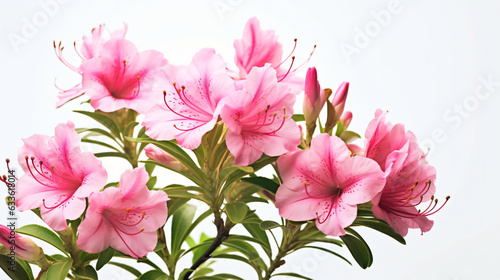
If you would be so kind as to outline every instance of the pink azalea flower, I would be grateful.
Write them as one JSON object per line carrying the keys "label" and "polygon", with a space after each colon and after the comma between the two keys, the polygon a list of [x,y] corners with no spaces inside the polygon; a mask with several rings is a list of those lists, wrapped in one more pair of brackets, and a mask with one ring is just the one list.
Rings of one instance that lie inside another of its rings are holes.
{"label": "pink azalea flower", "polygon": [[[105,26],[100,24],[99,27],[92,29],[91,36],[87,35],[83,37],[83,43],[81,47],[81,54],[77,52],[83,62],[98,55],[102,48],[105,42],[110,40],[103,35]],[[59,107],[72,100],[84,94],[85,92],[80,83],[68,90],[67,91],[56,86],[60,91],[56,105],[58,107]],[[54,49],[60,61],[73,71],[81,75],[82,73],[79,67],[75,67],[64,58],[62,51],[65,48],[61,46],[61,42],[57,47],[54,41]],[[124,38],[127,30],[127,26],[125,23],[124,28],[109,33],[110,39],[119,38]],[[76,52],[76,41],[74,45]]]}
{"label": "pink azalea flower", "polygon": [[249,19],[243,31],[243,38],[234,41],[234,46],[236,51],[235,62],[239,70],[239,77],[243,79],[247,77],[253,67],[263,67],[266,63],[270,63],[273,68],[280,67],[282,56],[282,45],[278,41],[276,36],[274,30],[262,30],[259,23],[258,18],[254,17]]}
{"label": "pink azalea flower", "polygon": [[177,159],[168,153],[154,145],[155,144],[148,144],[144,149],[145,153],[148,158],[176,170],[180,170],[184,167],[183,166]]}
{"label": "pink azalea flower", "polygon": [[133,170],[127,170],[122,174],[118,188],[112,187],[107,188],[102,192],[93,193],[89,198],[89,206],[85,218],[79,226],[77,246],[88,253],[98,253],[109,247],[136,258],[142,257],[153,251],[157,243],[157,235],[156,230],[165,224],[167,217],[167,205],[168,197],[163,191],[149,191],[146,185],[149,178],[144,166]]}
{"label": "pink azalea flower", "polygon": [[228,128],[226,143],[229,150],[235,157],[234,164],[239,165],[248,165],[260,158],[263,153],[270,156],[277,156],[296,149],[301,141],[301,132],[296,123],[291,119],[295,97],[290,91],[288,86],[277,82],[275,71],[271,66],[267,65],[261,68],[253,68],[246,81],[242,90],[227,98],[221,113],[221,118]]}
{"label": "pink azalea flower", "polygon": [[[235,62],[240,72],[234,77],[238,88],[243,84],[237,81],[246,79],[253,67],[262,67],[268,63],[276,70],[276,74],[279,82],[286,83],[291,88],[293,93],[297,94],[304,90],[304,79],[293,74],[310,60],[309,59],[297,68],[292,69],[295,58],[292,55],[295,49],[297,40],[295,38],[295,44],[291,54],[282,61],[282,45],[278,41],[276,36],[274,30],[262,30],[258,19],[254,17],[248,20],[243,32],[243,37],[234,41],[235,53]],[[290,66],[282,67],[291,56],[292,58]]]}
{"label": "pink azalea flower", "polygon": [[285,154],[278,159],[278,165],[283,181],[276,194],[276,205],[281,216],[289,220],[302,221],[316,219],[316,224],[319,230],[328,235],[335,236],[340,236],[345,234],[344,228],[352,224],[357,215],[357,204],[368,202],[374,198],[377,193],[381,191],[385,183],[384,174],[373,160],[358,156],[352,157],[344,142],[339,137],[320,134],[311,141],[311,150],[301,150],[294,153]]}
{"label": "pink azalea flower", "polygon": [[[10,250],[15,252],[15,256],[19,258],[24,260],[33,261],[41,259],[44,255],[43,251],[34,241],[27,237],[18,234],[13,231],[9,228],[3,225],[0,225],[0,243]],[[10,249],[14,246],[14,250]]]}
{"label": "pink azalea flower", "polygon": [[[434,223],[426,217],[439,211],[444,205],[436,209],[438,199],[434,200],[436,170],[425,162],[425,155],[419,147],[417,140],[413,133],[406,131],[403,125],[399,124],[393,125],[385,120],[386,113],[379,109],[375,115],[375,119],[370,122],[365,135],[367,144],[364,153],[366,157],[374,159],[385,173],[387,181],[383,191],[376,196],[372,201],[375,216],[388,222],[394,230],[403,236],[407,234],[409,228],[420,228],[422,233],[430,230]],[[428,206],[424,205],[425,210],[419,211],[416,207],[428,201]]]}
{"label": "pink azalea flower", "polygon": [[54,138],[44,135],[35,135],[23,140],[24,144],[19,151],[19,162],[25,173],[20,179],[17,186],[18,190],[18,195],[16,203],[19,210],[23,211],[36,208],[40,208],[42,218],[50,227],[59,232],[67,227],[66,220],[75,220],[84,212],[86,205],[86,198],[92,192],[100,190],[106,184],[107,174],[100,161],[90,152],[80,152],[80,136],[75,132],[73,123],[69,122],[65,124],[59,124],[55,129],[55,134]]}
{"label": "pink azalea flower", "polygon": [[217,122],[222,104],[221,100],[235,92],[234,83],[225,73],[225,63],[220,55],[215,54],[215,50],[207,48],[200,51],[195,55],[189,67],[168,65],[163,68],[163,82],[158,84],[165,89],[163,103],[155,106],[147,113],[143,124],[146,128],[146,135],[158,140],[169,140],[176,139],[181,146],[188,149],[194,149],[200,145],[203,135],[212,129]]}
{"label": "pink azalea flower", "polygon": [[91,104],[96,110],[100,110],[106,112],[111,112],[123,108],[127,108],[132,109],[140,113],[145,113],[151,106],[153,95],[153,84],[160,70],[160,67],[166,65],[167,61],[159,51],[150,50],[139,53],[133,43],[127,40],[118,38],[120,39],[112,39],[103,44],[102,48],[98,56],[84,62],[80,67],[83,76],[82,87],[91,100]]}

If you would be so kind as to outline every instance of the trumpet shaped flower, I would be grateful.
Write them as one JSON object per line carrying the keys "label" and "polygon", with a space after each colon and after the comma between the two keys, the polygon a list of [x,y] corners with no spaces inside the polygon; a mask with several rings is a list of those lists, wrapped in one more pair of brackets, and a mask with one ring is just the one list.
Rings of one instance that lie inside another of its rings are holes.
{"label": "trumpet shaped flower", "polygon": [[200,145],[203,135],[213,128],[218,119],[222,105],[221,100],[235,92],[234,84],[231,78],[226,75],[226,65],[221,56],[215,54],[215,50],[206,48],[200,51],[195,55],[190,66],[178,66],[168,65],[163,68],[163,77],[158,85],[164,89],[164,95],[163,102],[155,106],[147,113],[143,124],[146,128],[146,134],[152,138],[159,140],[169,140],[176,139],[181,146],[188,149],[194,149]]}
{"label": "trumpet shaped flower", "polygon": [[228,128],[226,143],[229,150],[235,157],[234,164],[244,166],[252,163],[261,157],[263,153],[270,156],[278,156],[290,151],[296,150],[301,141],[301,135],[300,130],[296,123],[291,119],[295,97],[290,91],[289,87],[284,84],[277,82],[275,71],[269,64],[261,68],[254,67],[245,82],[244,88],[233,95],[228,97],[221,112],[221,118]]}
{"label": "trumpet shaped flower", "polygon": [[278,160],[278,165],[283,181],[276,194],[276,205],[281,216],[287,219],[295,221],[302,221],[314,219],[319,230],[328,235],[335,236],[340,236],[345,234],[344,228],[352,224],[357,214],[357,204],[368,202],[374,198],[382,189],[385,184],[384,174],[374,160],[358,156],[351,157],[351,153],[340,138],[326,134],[320,134],[311,141],[311,150],[302,150],[281,156]]}
{"label": "trumpet shaped flower", "polygon": [[[420,228],[422,233],[430,230],[434,222],[426,218],[441,209],[446,202],[437,208],[438,200],[434,198],[435,189],[436,169],[426,163],[424,154],[419,147],[417,139],[411,131],[406,131],[403,125],[399,124],[393,125],[385,120],[386,113],[379,109],[375,114],[375,119],[370,122],[365,135],[366,139],[366,147],[364,153],[366,157],[374,159],[385,173],[386,179],[386,184],[381,192],[372,200],[373,206],[372,210],[375,216],[386,221],[393,227],[395,231],[404,236],[408,233],[408,228]],[[425,210],[417,210],[417,207],[423,207]]]}
{"label": "trumpet shaped flower", "polygon": [[81,141],[79,135],[75,132],[73,123],[69,122],[66,124],[59,124],[55,129],[55,134],[54,138],[44,135],[35,135],[23,140],[24,144],[20,149],[18,159],[25,173],[19,180],[17,187],[18,191],[17,206],[20,211],[24,211],[36,208],[40,208],[42,219],[52,228],[58,232],[67,228],[66,220],[75,220],[84,212],[86,205],[85,199],[93,192],[98,191],[106,184],[107,174],[100,161],[90,152],[81,152],[80,147]]}
{"label": "trumpet shaped flower", "polygon": [[126,170],[121,177],[119,187],[110,187],[101,192],[93,193],[89,198],[89,207],[86,212],[86,216],[78,228],[77,246],[83,250],[92,253],[98,253],[110,247],[135,258],[139,258],[154,250],[157,242],[157,235],[156,230],[165,224],[167,217],[167,205],[168,197],[163,191],[149,191],[146,185],[149,178],[144,166],[133,170]]}
{"label": "trumpet shaped flower", "polygon": [[153,89],[153,85],[159,72],[161,67],[167,64],[167,61],[160,52],[152,50],[144,51],[140,53],[132,42],[124,39],[112,39],[103,44],[102,48],[98,55],[89,60],[83,62],[80,68],[83,77],[82,86],[86,95],[90,97],[92,106],[97,110],[109,112],[124,108],[132,109],[140,113],[144,113],[150,108],[154,98]]}
{"label": "trumpet shaped flower", "polygon": [[[304,90],[304,79],[295,75],[295,72],[308,62],[309,59],[298,67],[292,70],[295,59],[292,55],[295,49],[298,40],[294,40],[295,43],[292,52],[284,59],[282,59],[283,50],[282,45],[275,34],[274,30],[262,30],[259,20],[255,17],[248,20],[244,29],[242,38],[234,41],[235,53],[235,62],[240,72],[234,77],[239,90],[242,84],[240,81],[246,79],[253,67],[262,67],[269,63],[276,71],[276,76],[279,82],[286,83],[291,89],[294,94],[297,94]],[[286,62],[291,58],[290,63]]]}
{"label": "trumpet shaped flower", "polygon": [[[83,42],[80,49],[81,54],[77,52],[83,62],[99,55],[105,42],[111,39],[119,38],[123,39],[125,37],[127,30],[127,26],[125,23],[123,28],[112,32],[108,32],[110,36],[105,36],[105,25],[100,25],[96,28],[92,28],[91,34],[83,37]],[[55,106],[60,107],[71,100],[83,95],[85,91],[82,86],[81,82],[70,89],[66,90],[59,88],[60,92],[58,95],[58,100]],[[58,58],[62,63],[75,72],[81,75],[80,65],[77,67],[68,62],[64,57],[62,53],[64,47],[61,46],[60,42],[58,46],[54,41],[54,49]],[[74,45],[76,52],[76,41]]]}

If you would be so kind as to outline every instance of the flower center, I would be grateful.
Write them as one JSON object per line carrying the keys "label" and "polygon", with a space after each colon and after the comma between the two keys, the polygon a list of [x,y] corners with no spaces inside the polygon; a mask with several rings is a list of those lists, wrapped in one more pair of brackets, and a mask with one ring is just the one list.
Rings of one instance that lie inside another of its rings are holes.
{"label": "flower center", "polygon": [[419,182],[415,180],[415,184],[410,188],[404,191],[404,193],[389,190],[384,192],[382,195],[379,206],[386,211],[403,218],[409,218],[426,217],[434,214],[441,210],[446,204],[450,198],[450,196],[446,197],[444,202],[441,206],[437,207],[439,200],[433,196],[431,198],[425,210],[419,209],[416,213],[412,210],[421,204],[425,195],[430,189],[432,183],[429,179],[425,184],[423,188],[416,194],[414,189],[418,186]]}

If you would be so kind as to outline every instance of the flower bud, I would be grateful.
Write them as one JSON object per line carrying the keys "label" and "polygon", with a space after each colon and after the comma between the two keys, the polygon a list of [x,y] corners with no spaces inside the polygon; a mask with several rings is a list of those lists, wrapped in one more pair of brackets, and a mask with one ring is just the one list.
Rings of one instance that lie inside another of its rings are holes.
{"label": "flower bud", "polygon": [[344,130],[348,128],[349,125],[352,120],[353,116],[352,112],[348,111],[346,111],[341,115],[340,120],[342,122],[344,129]]}
{"label": "flower bud", "polygon": [[0,243],[4,245],[10,252],[14,252],[16,257],[29,261],[34,261],[39,260],[44,257],[43,250],[38,246],[30,238],[19,235],[9,228],[3,225],[0,225]]}
{"label": "flower bud", "polygon": [[323,90],[321,90],[320,85],[317,79],[317,72],[315,67],[310,67],[307,72],[305,82],[305,95],[303,105],[303,110],[306,123],[315,123],[319,115],[321,110],[325,103],[325,95]]}
{"label": "flower bud", "polygon": [[155,144],[148,144],[144,149],[146,156],[155,161],[171,168],[176,170],[180,170],[184,167],[183,166],[178,160],[168,153],[154,145]]}
{"label": "flower bud", "polygon": [[336,119],[340,119],[344,109],[347,96],[349,87],[349,82],[343,82],[339,87],[336,92],[334,96],[332,102],[333,107],[334,105],[335,111]]}

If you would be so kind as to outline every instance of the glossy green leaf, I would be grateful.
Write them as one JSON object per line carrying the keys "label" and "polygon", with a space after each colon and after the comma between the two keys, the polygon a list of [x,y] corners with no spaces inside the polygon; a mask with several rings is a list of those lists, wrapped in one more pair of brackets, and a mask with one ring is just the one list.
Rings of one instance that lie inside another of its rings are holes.
{"label": "glossy green leaf", "polygon": [[71,268],[73,261],[72,259],[67,259],[67,260],[54,263],[48,268],[47,273],[47,279],[54,280],[65,280]]}
{"label": "glossy green leaf", "polygon": [[245,203],[241,202],[236,202],[232,203],[228,203],[224,206],[226,207],[226,212],[231,221],[236,224],[242,222],[246,216],[249,209],[247,205]]}
{"label": "glossy green leaf", "polygon": [[73,111],[90,117],[100,123],[104,126],[110,130],[113,135],[120,139],[121,138],[119,129],[115,122],[110,118],[102,114],[96,112],[92,112],[75,110]]}
{"label": "glossy green leaf", "polygon": [[30,279],[31,280],[35,279],[34,278],[32,270],[30,264],[25,260],[20,259],[16,259],[16,260],[20,266],[21,265],[24,270],[27,274]]}
{"label": "glossy green leaf", "polygon": [[52,245],[64,253],[67,254],[63,246],[63,242],[59,236],[51,230],[42,226],[34,224],[30,224],[17,229],[16,230],[17,233],[28,235],[42,240]]}
{"label": "glossy green leaf", "polygon": [[152,190],[156,184],[157,180],[157,176],[154,176],[150,177],[146,185],[149,190]]}
{"label": "glossy green leaf", "polygon": [[360,135],[352,131],[343,131],[340,136],[340,137],[344,142],[349,143],[357,139],[360,139],[361,137]]}
{"label": "glossy green leaf", "polygon": [[145,273],[136,280],[166,280],[168,279],[168,275],[161,271],[156,270],[152,270]]}
{"label": "glossy green leaf", "polygon": [[373,219],[356,219],[352,225],[350,226],[365,226],[371,228],[380,232],[394,239],[404,245],[406,245],[406,241],[405,240],[401,235],[394,231],[394,229],[388,224],[384,221]]}
{"label": "glossy green leaf", "polygon": [[82,137],[81,142],[93,144],[99,145],[105,147],[106,147],[113,150],[117,152],[120,152],[120,150],[113,146],[107,143],[91,139],[83,138]]}
{"label": "glossy green leaf", "polygon": [[172,226],[172,233],[176,233],[171,235],[171,250],[173,255],[180,250],[182,243],[184,242],[185,234],[189,229],[193,219],[196,211],[196,207],[192,205],[185,204],[173,215]]}
{"label": "glossy green leaf", "polygon": [[114,255],[115,251],[113,248],[110,247],[100,253],[96,264],[96,269],[99,270],[107,263],[111,260]]}
{"label": "glossy green leaf", "polygon": [[292,118],[295,122],[305,121],[305,116],[302,114],[294,114],[293,113]]}
{"label": "glossy green leaf", "polygon": [[278,183],[268,178],[262,177],[246,177],[248,178],[243,178],[240,180],[251,183],[260,187],[268,191],[273,194],[275,194],[279,187]]}
{"label": "glossy green leaf", "polygon": [[296,273],[277,273],[272,275],[273,277],[276,276],[287,276],[303,279],[309,280],[313,280],[314,279],[310,278],[300,275]]}
{"label": "glossy green leaf", "polygon": [[212,268],[208,267],[199,267],[193,274],[192,279],[198,279],[198,277],[202,276],[206,276],[206,275],[211,273],[215,271]]}
{"label": "glossy green leaf", "polygon": [[91,135],[96,135],[94,134],[105,136],[115,141],[116,143],[121,145],[117,140],[114,135],[107,131],[99,128],[76,128],[75,130],[77,133],[90,132]]}
{"label": "glossy green leaf", "polygon": [[168,215],[169,217],[176,213],[177,209],[178,210],[185,204],[190,200],[190,198],[172,197],[167,203]]}
{"label": "glossy green leaf", "polygon": [[273,221],[267,220],[266,221],[262,221],[259,226],[263,230],[269,230],[275,228],[280,227],[282,226],[278,223]]}
{"label": "glossy green leaf", "polygon": [[130,266],[122,263],[114,262],[109,262],[108,264],[116,266],[121,268],[127,271],[137,277],[139,277],[142,273],[138,270],[133,267]]}
{"label": "glossy green leaf", "polygon": [[352,263],[344,257],[341,255],[331,250],[327,249],[323,247],[313,246],[304,246],[299,248],[300,249],[305,249],[307,248],[319,250],[329,253],[335,256],[340,258],[345,261],[351,265],[352,265]]}
{"label": "glossy green leaf", "polygon": [[370,266],[370,262],[371,262],[369,250],[365,245],[365,243],[360,240],[352,235],[347,234],[345,235],[340,237],[347,247],[351,254],[354,258],[361,268],[365,269]]}
{"label": "glossy green leaf", "polygon": [[10,260],[9,256],[4,255],[0,255],[0,266],[5,273],[11,278],[9,279],[18,280],[33,280],[33,276],[30,277],[29,274],[24,268],[18,261],[19,260]]}
{"label": "glossy green leaf", "polygon": [[79,268],[75,270],[74,274],[77,275],[78,275],[78,279],[85,279],[96,280],[98,279],[98,275],[96,271],[91,265],[88,265],[84,267],[79,267]]}

